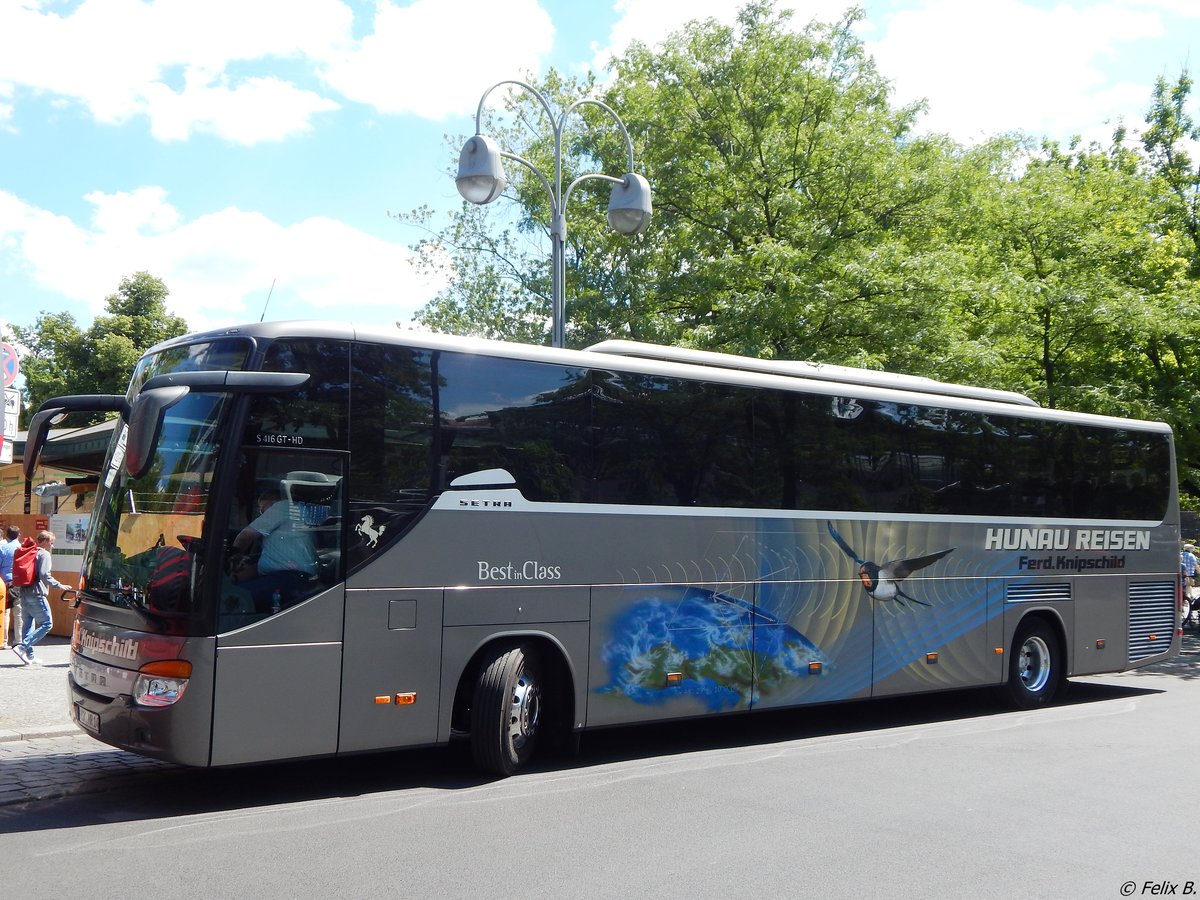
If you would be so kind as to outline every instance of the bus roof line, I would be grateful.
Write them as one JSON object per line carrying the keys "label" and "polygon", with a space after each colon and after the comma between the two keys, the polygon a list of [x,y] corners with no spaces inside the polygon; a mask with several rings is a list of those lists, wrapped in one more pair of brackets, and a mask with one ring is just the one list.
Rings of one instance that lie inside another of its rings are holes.
{"label": "bus roof line", "polygon": [[913,376],[845,366],[798,361],[769,360],[687,348],[663,346],[625,340],[607,340],[587,347],[587,351],[630,357],[689,363],[710,367],[744,370],[848,384],[889,388],[937,395],[956,396],[1024,406],[1038,407],[1039,403],[1028,397],[1016,392],[942,382],[921,376]]}
{"label": "bus roof line", "polygon": [[[787,374],[767,368],[774,363],[763,359],[764,366],[716,366],[697,361],[596,351],[591,348],[575,350],[424,331],[361,326],[345,322],[294,320],[256,323],[173,338],[147,351],[147,355],[166,347],[222,337],[269,339],[283,337],[358,340],[416,347],[432,350],[457,351],[499,358],[515,358],[565,365],[605,368],[642,374],[695,378],[709,378],[731,384],[751,384],[794,389],[814,394],[852,396],[858,399],[951,408],[984,414],[1028,415],[1039,420],[1171,433],[1171,427],[1161,422],[1044,407],[1026,398],[1024,402],[997,400],[983,393],[990,389],[974,388],[981,395],[955,394],[940,388],[972,388],[881,372],[880,383],[849,383],[838,380],[838,368],[861,374],[870,370],[808,364],[826,371],[825,377],[811,377],[794,370]],[[642,344],[654,350],[674,349],[686,354],[708,353],[680,348],[666,348]],[[708,354],[733,360],[755,362],[749,358],[722,354]],[[888,382],[889,378],[909,381],[906,388]],[[618,342],[636,346],[638,342]]]}
{"label": "bus roof line", "polygon": [[[947,397],[959,397],[1041,409],[1037,402],[1019,393],[981,387],[943,382],[928,378],[846,366],[798,361],[770,360],[618,339],[612,339],[595,344],[581,350],[558,350],[557,353],[596,353],[613,357],[698,366],[705,368],[773,375],[853,386],[882,388]],[[235,337],[271,337],[275,336],[379,339],[391,342],[401,339],[415,340],[429,345],[450,346],[470,352],[548,351],[541,358],[555,356],[554,348],[422,331],[392,330],[356,326],[343,322],[305,321],[274,321],[186,335],[163,342],[146,352],[153,352],[171,346],[193,342],[198,338]]]}

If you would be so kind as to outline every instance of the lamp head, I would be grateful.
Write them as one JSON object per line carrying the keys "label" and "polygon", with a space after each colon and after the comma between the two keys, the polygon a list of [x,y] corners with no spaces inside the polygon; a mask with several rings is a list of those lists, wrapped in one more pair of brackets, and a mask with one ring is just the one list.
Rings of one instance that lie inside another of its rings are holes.
{"label": "lamp head", "polygon": [[614,185],[611,193],[607,219],[610,226],[619,233],[631,235],[639,233],[647,227],[652,215],[651,189],[647,180],[637,173],[627,173],[619,184]]}
{"label": "lamp head", "polygon": [[456,185],[461,196],[470,202],[481,205],[492,202],[505,190],[506,182],[499,146],[490,138],[479,133],[468,140],[461,150]]}

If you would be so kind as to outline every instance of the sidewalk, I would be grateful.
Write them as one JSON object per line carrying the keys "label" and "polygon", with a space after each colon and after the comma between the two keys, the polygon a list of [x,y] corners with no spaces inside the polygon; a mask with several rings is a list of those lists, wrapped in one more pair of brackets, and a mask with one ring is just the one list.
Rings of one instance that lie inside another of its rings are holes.
{"label": "sidewalk", "polygon": [[112,789],[132,775],[157,771],[177,771],[178,767],[110,747],[87,735],[70,721],[67,690],[69,639],[49,635],[35,648],[42,666],[25,666],[10,649],[0,650],[0,807],[27,802]]}
{"label": "sidewalk", "polygon": [[35,649],[42,666],[25,666],[10,648],[0,652],[0,743],[13,741],[78,734],[80,730],[71,722],[68,711],[67,674],[70,643],[68,638],[47,636]]}

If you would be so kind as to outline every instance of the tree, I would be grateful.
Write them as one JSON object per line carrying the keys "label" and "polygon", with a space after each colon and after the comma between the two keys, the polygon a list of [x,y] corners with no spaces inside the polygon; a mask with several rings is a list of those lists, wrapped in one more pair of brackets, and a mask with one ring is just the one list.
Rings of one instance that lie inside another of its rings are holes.
{"label": "tree", "polygon": [[80,329],[71,314],[42,312],[32,327],[12,326],[12,339],[26,350],[22,363],[28,409],[35,410],[45,399],[66,394],[124,393],[136,362],[145,350],[157,343],[186,333],[188,327],[183,319],[167,312],[165,304],[169,291],[163,282],[144,271],[122,279],[116,292],[105,299],[106,314],[98,316],[86,331]]}
{"label": "tree", "polygon": [[[935,173],[949,161],[953,147],[942,138],[914,139],[909,132],[920,107],[892,108],[888,88],[852,31],[857,11],[832,25],[813,24],[798,34],[770,3],[751,3],[733,28],[712,21],[689,24],[656,52],[636,43],[616,62],[614,83],[603,98],[628,125],[640,163],[655,191],[655,217],[647,233],[632,240],[606,230],[602,203],[574,200],[569,217],[568,342],[576,346],[614,335],[775,356],[875,362],[889,358],[884,348],[915,339],[917,322],[933,301],[913,254],[937,248],[929,217],[940,189]],[[533,321],[544,328],[548,298],[545,258],[515,240],[545,230],[546,196],[537,181],[517,171],[510,194],[517,206],[516,229],[498,240],[477,230],[489,221],[465,209],[448,229],[428,240],[448,252],[456,275],[453,285],[418,317],[426,325],[483,333]],[[580,113],[585,128],[569,131],[567,172],[624,170],[621,139],[609,120],[589,118],[586,106]],[[550,170],[550,148],[532,99],[515,95],[501,143]],[[551,75],[539,87],[565,105],[594,85]]]}
{"label": "tree", "polygon": [[953,215],[949,239],[970,262],[970,289],[952,312],[952,318],[970,322],[969,331],[994,343],[987,364],[991,375],[1049,405],[1111,413],[1129,403],[1129,396],[1120,396],[1127,379],[1113,370],[1128,372],[1149,331],[1176,299],[1182,273],[1178,245],[1158,239],[1148,224],[1152,217],[1152,196],[1127,149],[1119,139],[1111,148],[1073,146],[1068,153],[1051,144],[1038,151],[1016,144],[999,154],[1011,171],[975,181],[968,206]]}
{"label": "tree", "polygon": [[667,41],[659,53],[637,44],[613,64],[617,75],[609,100],[632,118],[636,145],[643,147],[662,218],[655,235],[661,246],[652,274],[658,338],[762,356],[877,362],[881,351],[913,339],[913,304],[926,309],[931,300],[912,258],[922,252],[939,183],[928,175],[944,163],[945,142],[910,135],[920,106],[892,107],[887,84],[851,30],[862,14],[854,10],[834,25],[814,23],[800,33],[789,29],[789,17],[763,2],[744,7],[735,27],[695,22]]}
{"label": "tree", "polygon": [[1181,231],[1191,243],[1191,275],[1200,278],[1200,165],[1192,160],[1187,148],[1188,143],[1200,142],[1200,128],[1185,109],[1194,82],[1185,68],[1173,85],[1160,76],[1156,81],[1151,108],[1146,117],[1147,128],[1142,137],[1142,143],[1149,158],[1150,170],[1162,191],[1162,227],[1165,232]]}
{"label": "tree", "polygon": [[1156,82],[1141,141],[1147,157],[1146,169],[1157,199],[1157,214],[1152,224],[1162,244],[1180,246],[1188,262],[1187,277],[1177,303],[1165,315],[1158,333],[1147,348],[1148,378],[1164,418],[1175,426],[1182,492],[1181,503],[1192,509],[1200,509],[1200,438],[1194,425],[1198,412],[1196,398],[1200,391],[1200,360],[1195,349],[1200,338],[1200,163],[1192,159],[1188,148],[1200,140],[1200,127],[1186,109],[1194,82],[1185,68],[1173,84],[1160,77]]}
{"label": "tree", "polygon": [[[499,217],[490,206],[476,206],[465,203],[449,227],[417,247],[417,264],[430,274],[442,274],[449,267],[448,286],[418,314],[417,319],[424,326],[447,334],[468,334],[487,338],[539,343],[545,339],[546,322],[549,315],[549,276],[529,253],[520,250],[510,225],[495,224]],[[427,227],[433,213],[424,207],[404,217],[411,223]]]}

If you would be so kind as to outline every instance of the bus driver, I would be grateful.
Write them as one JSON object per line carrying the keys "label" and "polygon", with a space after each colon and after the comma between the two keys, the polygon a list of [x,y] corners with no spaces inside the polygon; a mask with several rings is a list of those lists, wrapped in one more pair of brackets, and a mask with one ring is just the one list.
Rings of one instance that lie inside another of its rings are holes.
{"label": "bus driver", "polygon": [[[278,488],[267,488],[258,497],[259,516],[243,529],[233,540],[232,579],[251,593],[260,609],[274,598],[277,592],[284,602],[289,600],[304,577],[315,575],[317,571],[316,552],[311,536],[300,521],[299,513],[292,502],[283,500]],[[258,544],[258,556],[253,555]]]}

